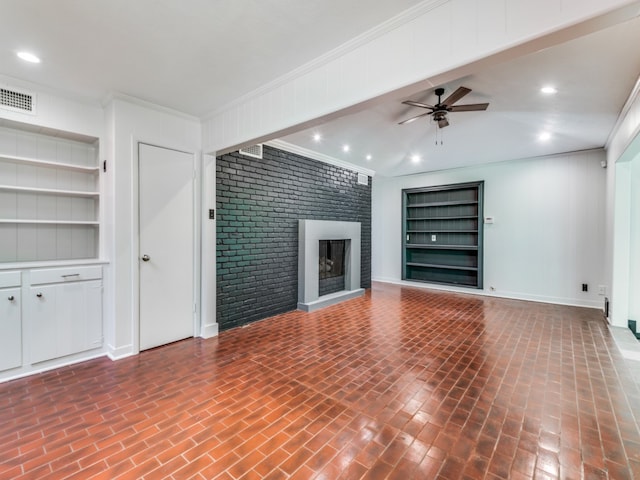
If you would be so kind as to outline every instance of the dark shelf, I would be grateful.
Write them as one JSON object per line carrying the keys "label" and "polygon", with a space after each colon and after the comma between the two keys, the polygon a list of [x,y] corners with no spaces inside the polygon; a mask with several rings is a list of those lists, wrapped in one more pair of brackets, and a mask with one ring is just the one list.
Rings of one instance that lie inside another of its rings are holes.
{"label": "dark shelf", "polygon": [[435,268],[451,270],[477,271],[478,271],[478,267],[456,266],[450,265],[428,264],[412,262],[407,262],[406,265],[409,266],[418,267]]}
{"label": "dark shelf", "polygon": [[438,229],[431,229],[429,230],[408,230],[405,232],[410,233],[474,233],[478,234],[477,230],[454,230],[450,229],[446,230]]}
{"label": "dark shelf", "polygon": [[463,201],[447,201],[443,202],[423,203],[419,204],[407,205],[407,208],[413,208],[434,207],[448,206],[463,205],[471,205],[478,204],[478,201],[469,201],[465,200]]}
{"label": "dark shelf", "polygon": [[407,280],[440,285],[457,286],[461,287],[482,288],[475,283],[458,281],[450,281],[428,280],[419,279],[407,278]]}
{"label": "dark shelf", "polygon": [[414,244],[406,244],[406,248],[425,249],[433,249],[456,250],[478,250],[478,247],[473,245],[436,245]]}
{"label": "dark shelf", "polygon": [[461,216],[444,216],[436,217],[438,216],[424,217],[407,217],[406,219],[407,221],[422,220],[448,220],[471,219],[476,219],[479,217],[476,215],[465,215]]}

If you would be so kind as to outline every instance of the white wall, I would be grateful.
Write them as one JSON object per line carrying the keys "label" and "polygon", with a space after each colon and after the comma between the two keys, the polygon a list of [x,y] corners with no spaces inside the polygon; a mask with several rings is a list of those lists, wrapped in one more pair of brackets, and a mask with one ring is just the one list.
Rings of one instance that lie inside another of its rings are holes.
{"label": "white wall", "polygon": [[108,146],[107,150],[109,191],[106,227],[110,233],[108,257],[111,261],[106,274],[109,289],[105,291],[105,303],[112,306],[106,319],[108,327],[106,340],[109,356],[116,358],[138,353],[137,335],[138,327],[137,294],[137,270],[138,266],[136,210],[137,206],[137,143],[142,142],[194,153],[200,157],[201,149],[201,128],[199,120],[173,111],[129,99],[113,98],[107,107]]}
{"label": "white wall", "polygon": [[[373,184],[372,213],[372,276],[374,280],[401,282],[401,189],[484,180],[484,216],[494,216],[495,224],[484,225],[484,290],[479,293],[522,299],[602,308],[605,297],[598,295],[598,285],[604,285],[605,201],[605,171],[599,163],[606,157],[604,151],[597,150],[539,158],[527,159],[397,178],[376,178]],[[474,293],[478,290],[449,287],[445,289]],[[589,283],[589,293],[581,292],[581,283]]]}

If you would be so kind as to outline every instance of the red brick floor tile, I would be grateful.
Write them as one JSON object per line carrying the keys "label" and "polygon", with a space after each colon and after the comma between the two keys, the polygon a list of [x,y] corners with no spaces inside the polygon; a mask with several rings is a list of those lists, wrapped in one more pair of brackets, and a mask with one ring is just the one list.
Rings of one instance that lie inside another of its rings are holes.
{"label": "red brick floor tile", "polygon": [[147,351],[116,363],[103,358],[0,384],[0,478],[112,478],[293,479],[511,479],[622,479],[640,477],[640,431],[637,412],[631,409],[640,402],[640,390],[597,310],[452,294],[376,283],[366,296],[312,313],[291,312],[223,333],[211,340],[191,339]]}

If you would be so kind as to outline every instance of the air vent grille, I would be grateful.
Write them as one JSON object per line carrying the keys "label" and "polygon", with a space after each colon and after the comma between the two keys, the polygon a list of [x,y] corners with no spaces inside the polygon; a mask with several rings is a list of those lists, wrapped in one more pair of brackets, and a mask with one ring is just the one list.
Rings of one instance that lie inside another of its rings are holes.
{"label": "air vent grille", "polygon": [[263,145],[261,144],[255,144],[257,145],[253,145],[245,147],[240,149],[239,152],[244,155],[260,159],[264,158],[263,157]]}
{"label": "air vent grille", "polygon": [[368,185],[368,175],[362,173],[358,173],[357,183],[361,185]]}
{"label": "air vent grille", "polygon": [[35,108],[34,95],[30,93],[13,89],[4,88],[0,87],[0,107],[6,109],[23,113],[35,113]]}

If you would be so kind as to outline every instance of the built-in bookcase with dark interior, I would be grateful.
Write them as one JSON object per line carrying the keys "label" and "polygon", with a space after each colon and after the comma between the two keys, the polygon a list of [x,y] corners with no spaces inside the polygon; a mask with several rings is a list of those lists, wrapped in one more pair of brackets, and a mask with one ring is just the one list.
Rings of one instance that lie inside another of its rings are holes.
{"label": "built-in bookcase with dark interior", "polygon": [[409,189],[403,190],[403,230],[402,279],[407,280],[479,288],[483,286],[482,237],[483,215],[483,181],[469,183]]}

